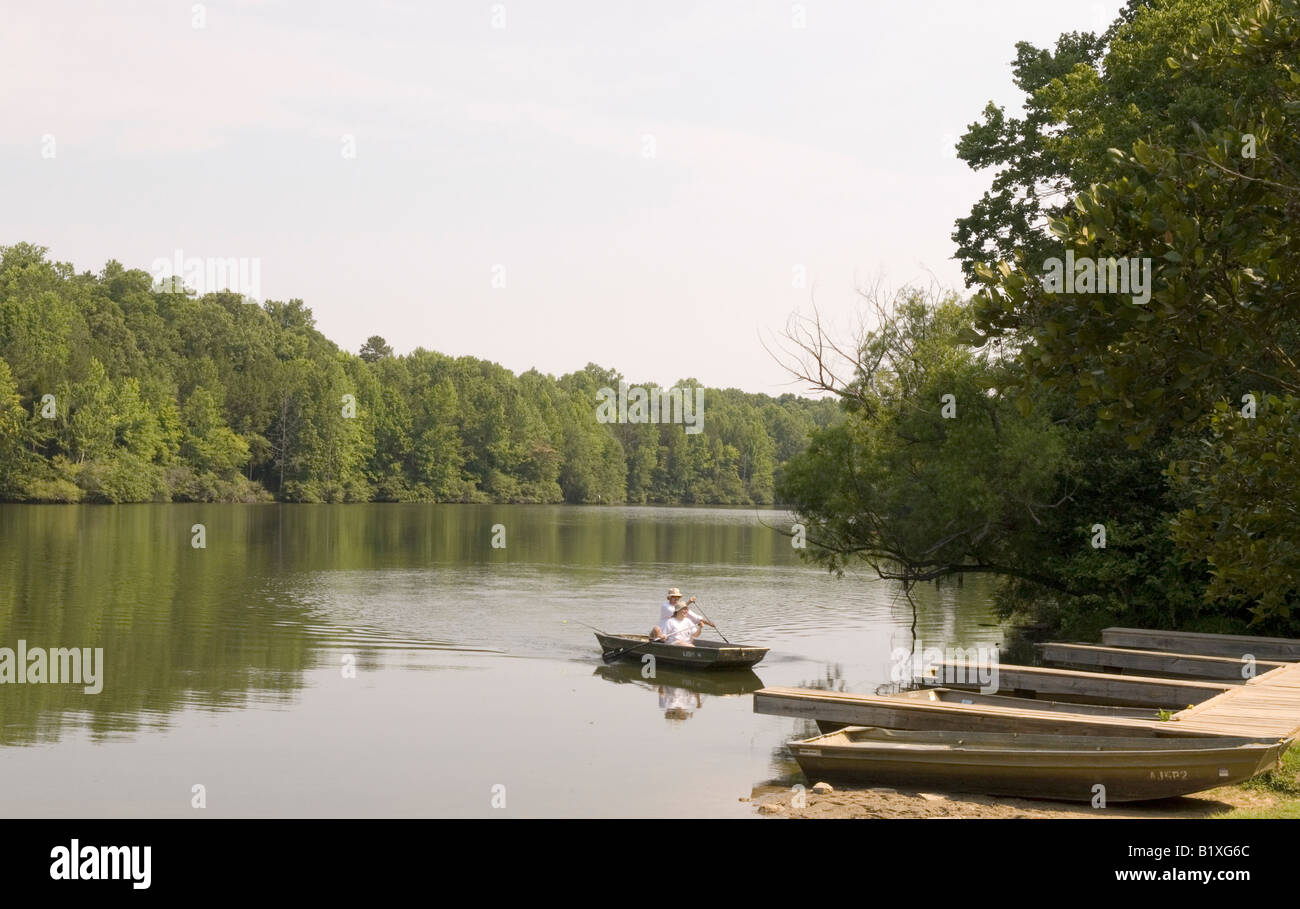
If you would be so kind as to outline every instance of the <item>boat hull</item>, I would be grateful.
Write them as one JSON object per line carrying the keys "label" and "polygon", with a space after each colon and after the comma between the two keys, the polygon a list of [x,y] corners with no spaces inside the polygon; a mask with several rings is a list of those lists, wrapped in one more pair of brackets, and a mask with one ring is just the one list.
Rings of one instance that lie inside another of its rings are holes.
{"label": "boat hull", "polygon": [[[814,720],[823,733],[850,726],[868,726],[912,730],[938,730],[1069,735],[1083,736],[1098,735],[1142,737],[1211,737],[1222,733],[1187,728],[1176,721],[1161,721],[1155,709],[1080,704],[980,694],[940,688],[889,695],[876,695],[776,687],[755,692],[754,712]],[[1276,734],[1264,740],[1276,741]]]}
{"label": "boat hull", "polygon": [[641,662],[646,654],[654,656],[656,662],[679,667],[703,670],[736,669],[756,665],[767,655],[768,649],[708,640],[697,639],[693,647],[650,642],[647,635],[617,635],[597,632],[596,636],[603,653],[636,648],[623,654],[621,658]]}
{"label": "boat hull", "polygon": [[944,732],[921,732],[850,726],[838,732],[792,743],[788,746],[810,783],[823,779],[908,786],[994,795],[1092,802],[1102,793],[1106,803],[1170,798],[1243,781],[1275,766],[1291,739],[1266,744],[1252,739],[1149,739]]}

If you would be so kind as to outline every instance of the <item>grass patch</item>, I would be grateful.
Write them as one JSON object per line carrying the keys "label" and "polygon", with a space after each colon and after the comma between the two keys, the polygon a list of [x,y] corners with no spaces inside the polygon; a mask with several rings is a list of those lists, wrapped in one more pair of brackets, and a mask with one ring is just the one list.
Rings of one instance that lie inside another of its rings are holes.
{"label": "grass patch", "polygon": [[1214,815],[1215,819],[1300,819],[1300,800],[1293,800],[1263,809],[1238,809],[1219,815]]}
{"label": "grass patch", "polygon": [[1268,771],[1241,784],[1243,788],[1272,793],[1292,798],[1300,798],[1300,751],[1293,747],[1283,754],[1278,767],[1273,770]]}
{"label": "grass patch", "polygon": [[1256,808],[1238,808],[1214,817],[1225,819],[1300,819],[1300,749],[1292,748],[1285,753],[1276,769],[1269,771],[1239,785],[1242,789],[1276,798],[1270,805]]}

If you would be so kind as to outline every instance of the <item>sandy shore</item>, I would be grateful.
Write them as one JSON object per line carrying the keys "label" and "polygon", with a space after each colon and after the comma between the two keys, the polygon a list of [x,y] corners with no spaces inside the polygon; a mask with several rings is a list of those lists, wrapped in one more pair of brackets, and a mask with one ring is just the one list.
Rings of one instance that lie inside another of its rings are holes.
{"label": "sandy shore", "polygon": [[948,794],[905,789],[836,787],[828,794],[817,794],[810,787],[803,793],[804,805],[795,806],[796,794],[789,786],[769,784],[755,787],[750,799],[757,813],[764,816],[791,818],[1183,818],[1208,817],[1238,808],[1266,809],[1276,800],[1268,793],[1231,787],[1213,789],[1191,796],[1154,802],[1095,809],[1086,804],[995,797],[969,794]]}

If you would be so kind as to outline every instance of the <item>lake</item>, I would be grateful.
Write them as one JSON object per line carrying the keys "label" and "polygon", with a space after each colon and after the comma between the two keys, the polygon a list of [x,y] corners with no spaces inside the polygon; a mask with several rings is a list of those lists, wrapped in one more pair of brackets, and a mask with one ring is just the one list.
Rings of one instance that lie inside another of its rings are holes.
{"label": "lake", "polygon": [[[802,561],[786,535],[792,516],[772,509],[377,504],[336,506],[170,504],[125,506],[0,506],[0,648],[103,648],[102,691],[92,695],[76,684],[0,683],[0,811],[9,817],[336,816],[751,816],[747,798],[755,784],[800,779],[782,744],[807,727],[801,721],[753,714],[750,692],[760,685],[815,685],[868,692],[889,681],[892,648],[913,646],[913,611],[896,586],[862,571],[837,578]],[[613,632],[648,632],[670,585],[693,595],[730,640],[772,648],[753,673],[713,678],[660,670],[647,680],[638,662],[604,666],[589,625]],[[916,589],[916,633],[926,646],[974,646],[1001,642],[987,584]]]}

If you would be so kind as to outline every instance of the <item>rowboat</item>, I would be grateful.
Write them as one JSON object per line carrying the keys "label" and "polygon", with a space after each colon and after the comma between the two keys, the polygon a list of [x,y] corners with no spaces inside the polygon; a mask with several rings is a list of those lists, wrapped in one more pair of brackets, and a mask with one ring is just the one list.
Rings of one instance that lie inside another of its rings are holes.
{"label": "rowboat", "polygon": [[768,648],[753,647],[697,638],[692,647],[650,641],[649,636],[642,634],[612,634],[597,632],[596,637],[604,653],[631,648],[636,648],[624,654],[621,658],[642,661],[646,654],[652,655],[657,663],[708,670],[723,669],[734,669],[753,666],[762,660],[768,652]]}
{"label": "rowboat", "polygon": [[1244,683],[1244,679],[1208,681],[1069,670],[1048,667],[1007,664],[976,664],[958,660],[943,660],[932,664],[928,675],[917,678],[922,684],[970,690],[985,690],[990,683],[998,689],[987,692],[1019,696],[1045,697],[1073,702],[1177,709],[1208,700]]}
{"label": "rowboat", "polygon": [[[990,695],[944,688],[926,689],[887,695],[874,695],[801,688],[765,687],[755,693],[753,708],[756,713],[814,720],[822,733],[832,732],[847,726],[872,726],[902,729],[1136,737],[1209,736],[1223,733],[1188,727],[1176,720],[1161,720],[1157,710]],[[1265,741],[1275,741],[1280,735],[1265,736]]]}
{"label": "rowboat", "polygon": [[952,704],[968,706],[1015,708],[1087,716],[1122,718],[1159,719],[1160,711],[1155,708],[1077,703],[1067,701],[1017,697],[960,690],[939,687],[903,691],[888,695],[891,699],[913,702]]}
{"label": "rowboat", "polygon": [[713,670],[707,673],[693,672],[687,669],[668,666],[657,666],[653,677],[645,677],[643,665],[627,660],[607,665],[602,664],[595,667],[594,675],[618,684],[630,684],[651,689],[667,686],[681,688],[693,693],[709,696],[732,696],[749,694],[763,687],[763,682],[753,670],[748,668]]}
{"label": "rowboat", "polygon": [[1055,642],[1034,644],[1035,649],[1045,664],[1062,668],[1081,667],[1089,671],[1132,673],[1148,676],[1227,681],[1238,683],[1286,665],[1284,661],[1256,659],[1252,654],[1251,659],[1194,654],[1170,653],[1138,649]]}
{"label": "rowboat", "polygon": [[1300,661],[1300,639],[1139,629],[1112,627],[1102,630],[1102,645],[1108,647],[1141,649],[1166,652],[1224,657],[1241,660],[1248,654],[1255,659],[1290,662]]}
{"label": "rowboat", "polygon": [[1091,802],[1101,795],[1107,803],[1169,798],[1242,781],[1275,767],[1292,738],[1266,743],[1255,739],[1220,736],[1209,738],[1147,738],[901,730],[855,726],[788,744],[808,780],[830,779],[893,784],[1000,795]]}

